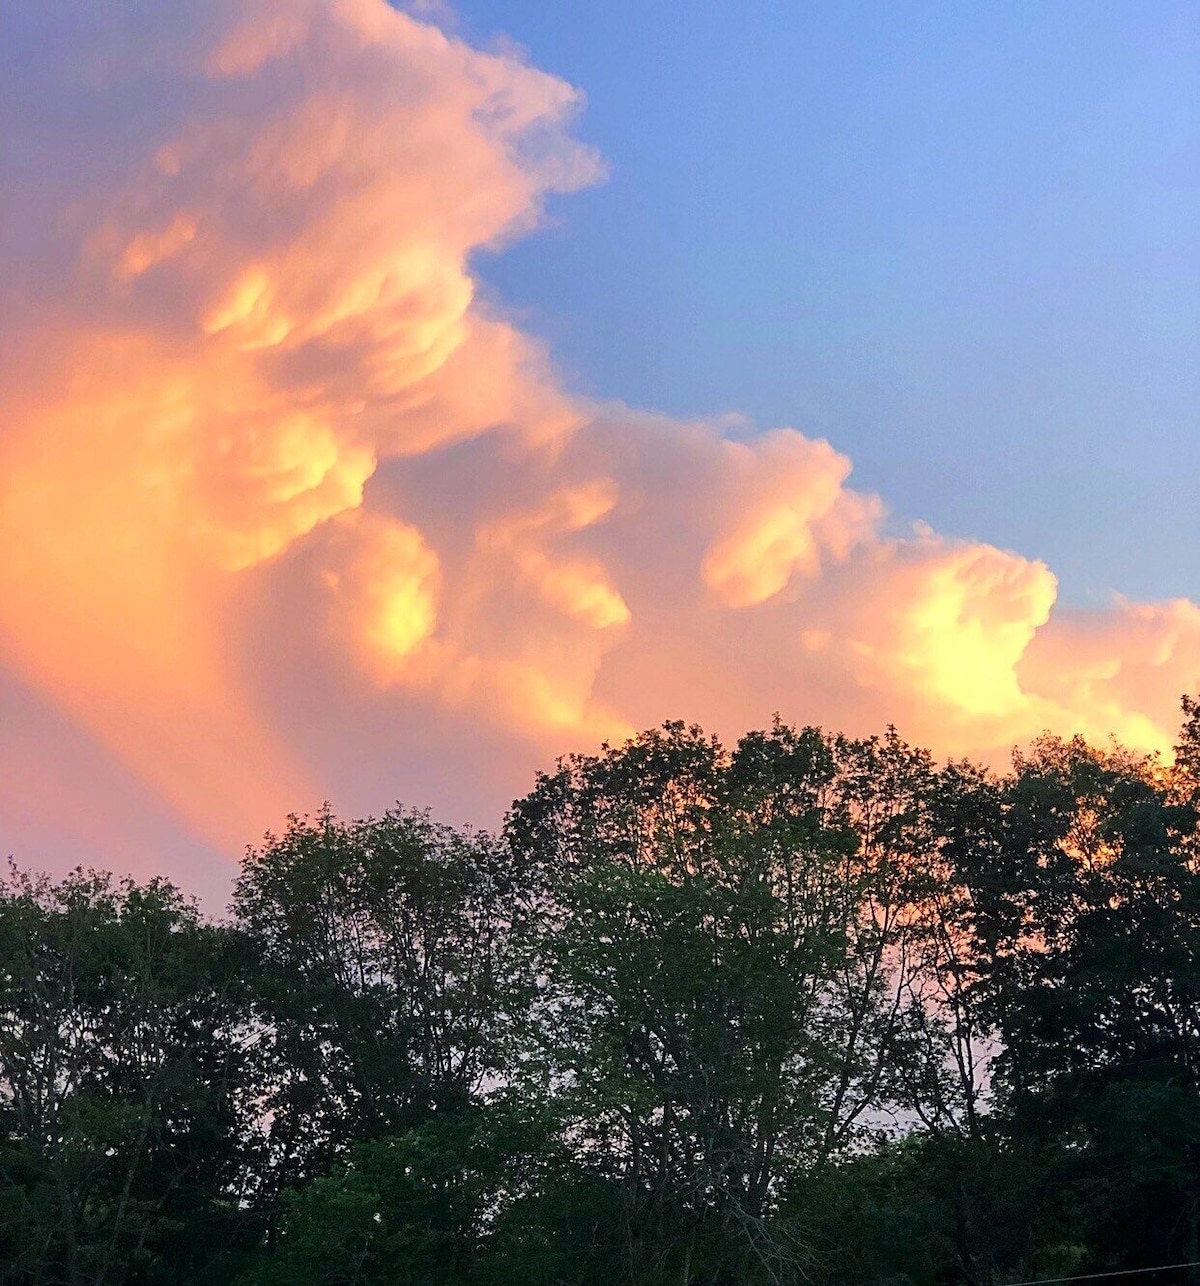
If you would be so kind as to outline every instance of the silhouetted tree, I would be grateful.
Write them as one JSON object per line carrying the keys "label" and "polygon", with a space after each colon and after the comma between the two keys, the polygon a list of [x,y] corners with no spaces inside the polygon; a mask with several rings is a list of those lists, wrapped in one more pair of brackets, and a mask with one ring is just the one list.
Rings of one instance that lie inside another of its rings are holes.
{"label": "silhouetted tree", "polygon": [[248,854],[235,893],[236,920],[257,951],[259,1048],[264,1083],[263,1112],[268,1117],[271,1170],[263,1176],[264,1198],[326,1169],[356,1141],[402,1134],[423,1124],[432,1113],[465,1110],[503,1065],[503,1045],[514,1011],[524,1002],[510,943],[513,925],[528,894],[519,872],[498,842],[483,832],[457,832],[417,812],[394,811],[369,821],[342,823],[326,810],[313,819],[293,818],[285,834]]}
{"label": "silhouetted tree", "polygon": [[450,829],[415,811],[348,823],[323,810],[246,854],[230,923],[210,923],[167,881],[138,884],[80,870],[58,882],[13,872],[0,883],[0,1283],[24,1286],[143,1283],[421,1283],[427,1286],[735,1286],[983,1286],[1200,1259],[1200,705],[1189,699],[1173,763],[1045,736],[1001,773],[966,762],[940,766],[894,733],[857,740],[777,723],[732,748],[680,722],[560,763],[514,806],[501,836]]}
{"label": "silhouetted tree", "polygon": [[101,1283],[162,1280],[215,1265],[245,1231],[238,1197],[259,1160],[247,1121],[247,1103],[254,1090],[243,978],[245,955],[235,934],[201,922],[196,910],[166,881],[116,883],[109,877],[79,870],[57,884],[12,872],[0,885],[0,1271],[6,1283]]}

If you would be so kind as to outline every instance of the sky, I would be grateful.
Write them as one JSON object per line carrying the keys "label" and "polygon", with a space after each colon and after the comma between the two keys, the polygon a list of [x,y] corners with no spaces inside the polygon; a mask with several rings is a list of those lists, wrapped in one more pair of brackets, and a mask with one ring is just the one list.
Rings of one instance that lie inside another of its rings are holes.
{"label": "sky", "polygon": [[731,739],[773,717],[866,733],[890,723],[939,754],[1003,760],[1046,728],[1170,752],[1182,693],[1200,688],[1196,414],[1198,407],[1198,15],[1187,5],[538,5],[501,0],[395,9],[378,0],[201,0],[188,5],[1,2],[0,106],[7,124],[0,185],[0,851],[54,870],[80,861],[174,879],[219,900],[243,846],[325,800],[355,816],[405,801],[452,821],[494,825],[540,767],[669,718],[695,720]]}
{"label": "sky", "polygon": [[1047,559],[1059,577],[1062,601],[1103,604],[1114,589],[1133,596],[1200,595],[1200,507],[1192,501],[1200,450],[1200,14],[1193,4],[1059,0],[980,5],[875,0],[786,4],[765,0],[576,6],[517,0],[469,0],[457,6],[461,30],[484,42],[506,32],[588,95],[579,133],[602,150],[610,175],[600,188],[557,209],[555,228],[479,265],[481,278],[546,336],[577,386],[685,417],[731,411],[827,437],[854,460],[857,484],[885,495],[896,512]]}

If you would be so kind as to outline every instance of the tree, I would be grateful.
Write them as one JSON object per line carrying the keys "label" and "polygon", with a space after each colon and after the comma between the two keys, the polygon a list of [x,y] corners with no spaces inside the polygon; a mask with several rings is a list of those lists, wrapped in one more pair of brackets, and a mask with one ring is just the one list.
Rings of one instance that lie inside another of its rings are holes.
{"label": "tree", "polygon": [[79,870],[60,882],[13,872],[0,883],[0,1282],[36,1286],[182,1281],[534,1286],[997,1284],[1200,1259],[1200,704],[1189,701],[1174,763],[1045,736],[1001,774],[964,761],[940,768],[895,733],[857,740],[776,723],[728,749],[696,728],[673,722],[594,755],[570,756],[513,807],[501,836],[452,829],[403,809],[354,823],[321,811],[246,854],[231,923],[209,923],[165,880],[139,884]]}
{"label": "tree", "polygon": [[253,1140],[247,1129],[247,1105],[253,1090],[241,980],[244,961],[234,934],[202,923],[195,909],[166,881],[116,883],[109,876],[77,871],[58,884],[12,871],[0,885],[0,1243],[6,1283],[98,1283],[157,1280],[165,1263],[211,1269],[249,1233],[237,1200],[252,1160]]}
{"label": "tree", "polygon": [[280,1190],[322,1173],[356,1141],[406,1135],[436,1113],[465,1110],[502,1066],[502,1041],[522,996],[509,941],[525,895],[525,884],[498,842],[483,832],[456,832],[421,813],[398,810],[367,821],[342,823],[327,810],[312,819],[293,818],[286,832],[247,856],[234,898],[237,921],[257,950],[261,979],[257,1017],[263,1032],[264,1113],[269,1114],[272,1164],[259,1199],[268,1204]]}
{"label": "tree", "polygon": [[917,843],[908,805],[929,772],[928,761],[899,743],[853,743],[777,723],[770,732],[746,736],[732,755],[698,729],[672,723],[595,756],[573,756],[514,807],[506,835],[524,864],[544,872],[547,931],[537,942],[537,967],[546,984],[532,1030],[534,1058],[577,1154],[620,1187],[628,1280],[776,1280],[796,1273],[806,1254],[772,1214],[790,1177],[851,1148],[882,1095],[889,1049],[898,1029],[905,964],[905,844]]}
{"label": "tree", "polygon": [[976,999],[1000,1038],[995,1068],[998,1110],[1011,1137],[1054,1143],[1059,1184],[1078,1192],[1094,1268],[1200,1258],[1200,878],[1193,860],[1198,823],[1195,803],[1154,760],[1047,737],[1016,759],[1013,775],[988,789],[988,826],[970,833],[955,823],[948,828],[960,880],[971,890]]}

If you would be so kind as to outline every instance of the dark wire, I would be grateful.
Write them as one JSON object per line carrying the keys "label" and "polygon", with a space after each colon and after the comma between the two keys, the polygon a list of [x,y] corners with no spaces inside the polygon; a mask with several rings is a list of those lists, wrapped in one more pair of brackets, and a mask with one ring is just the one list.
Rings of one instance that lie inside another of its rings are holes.
{"label": "dark wire", "polygon": [[1008,1286],[1053,1286],[1057,1283],[1065,1283],[1158,1272],[1185,1268],[1200,1267],[1200,1260],[1181,1263],[1167,1264],[1149,1267],[1087,1274],[1064,1277],[1035,1279],[1030,1281],[1006,1284]]}

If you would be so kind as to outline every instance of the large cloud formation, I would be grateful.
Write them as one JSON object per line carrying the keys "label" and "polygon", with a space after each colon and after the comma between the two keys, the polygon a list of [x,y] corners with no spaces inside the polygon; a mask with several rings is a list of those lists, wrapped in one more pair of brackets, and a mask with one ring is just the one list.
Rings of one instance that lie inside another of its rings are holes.
{"label": "large cloud formation", "polygon": [[1083,613],[1055,612],[1056,580],[1041,562],[929,531],[889,532],[881,502],[848,486],[849,460],[792,428],[754,434],[728,423],[685,423],[566,396],[536,342],[476,300],[469,256],[535,228],[546,196],[592,183],[601,165],[570,133],[578,94],[510,52],[480,52],[380,0],[208,0],[186,5],[9,2],[0,94],[7,126],[0,262],[0,664],[4,687],[3,809],[33,836],[91,840],[107,826],[119,850],[138,817],[157,841],[172,817],[226,852],[326,796],[348,810],[380,809],[397,796],[488,822],[555,754],[679,715],[732,734],[773,714],[864,730],[892,720],[942,753],[997,755],[1044,728],[1119,736],[1147,750],[1170,747],[1179,696],[1200,677],[1200,609],[1184,601]]}

